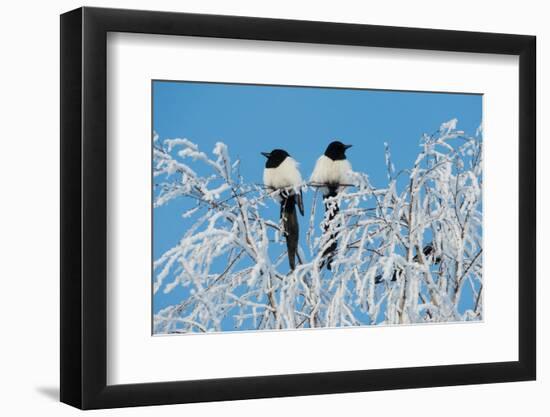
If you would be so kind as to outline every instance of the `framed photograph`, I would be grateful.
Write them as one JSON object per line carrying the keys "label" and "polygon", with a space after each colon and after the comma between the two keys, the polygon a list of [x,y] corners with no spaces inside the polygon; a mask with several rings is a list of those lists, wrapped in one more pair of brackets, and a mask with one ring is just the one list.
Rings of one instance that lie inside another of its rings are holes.
{"label": "framed photograph", "polygon": [[93,8],[82,8],[61,15],[61,401],[85,409],[534,380],[536,373],[535,37],[529,36],[289,20]]}

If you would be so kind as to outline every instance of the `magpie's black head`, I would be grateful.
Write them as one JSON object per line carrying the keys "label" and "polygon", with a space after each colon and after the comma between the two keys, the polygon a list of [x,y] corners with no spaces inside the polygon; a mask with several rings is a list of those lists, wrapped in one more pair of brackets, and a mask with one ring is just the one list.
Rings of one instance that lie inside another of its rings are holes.
{"label": "magpie's black head", "polygon": [[269,153],[267,152],[261,152],[263,156],[265,156],[267,159],[265,167],[268,168],[275,168],[279,166],[288,156],[291,156],[285,150],[279,149],[275,149]]}
{"label": "magpie's black head", "polygon": [[329,144],[324,154],[324,155],[333,160],[342,160],[346,159],[345,151],[353,145],[346,145],[339,141],[334,141]]}

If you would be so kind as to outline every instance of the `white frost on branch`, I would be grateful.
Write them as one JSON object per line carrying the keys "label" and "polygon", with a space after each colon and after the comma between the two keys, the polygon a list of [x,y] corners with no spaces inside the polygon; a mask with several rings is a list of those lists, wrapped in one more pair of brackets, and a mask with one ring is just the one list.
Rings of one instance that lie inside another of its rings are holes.
{"label": "white frost on branch", "polygon": [[[260,185],[245,181],[239,173],[239,161],[231,162],[227,146],[219,141],[210,156],[188,139],[154,140],[155,208],[183,199],[188,200],[182,216],[192,223],[176,245],[154,261],[154,293],[168,293],[179,287],[184,293],[180,302],[162,309],[154,315],[154,333],[175,333],[221,331],[228,328],[248,330],[325,327],[480,320],[483,315],[482,290],[482,163],[481,127],[473,138],[457,129],[457,119],[444,123],[433,135],[423,135],[420,141],[420,151],[412,167],[396,172],[388,144],[384,152],[388,182],[382,189],[374,187],[365,173],[354,172],[352,184],[327,203],[337,203],[340,210],[330,225],[328,214],[315,208],[320,202],[315,187],[304,185],[304,197],[311,209],[309,218],[301,223],[307,246],[299,248],[299,263],[293,273],[288,271],[284,241],[279,220],[265,216],[266,207],[272,205],[274,194]],[[323,250],[332,244],[333,235],[337,238],[338,248],[332,262],[332,272],[321,268]],[[434,250],[427,254],[422,250],[430,245]]]}

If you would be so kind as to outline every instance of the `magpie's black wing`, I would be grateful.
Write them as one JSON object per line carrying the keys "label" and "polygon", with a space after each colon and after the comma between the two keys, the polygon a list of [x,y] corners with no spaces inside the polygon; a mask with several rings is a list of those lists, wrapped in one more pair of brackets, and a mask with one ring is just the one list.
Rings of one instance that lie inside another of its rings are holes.
{"label": "magpie's black wing", "polygon": [[304,209],[302,192],[301,188],[299,192],[297,195],[297,205],[300,212],[303,217],[304,215]]}
{"label": "magpie's black wing", "polygon": [[[430,243],[431,244],[427,244],[422,250],[423,256],[427,258],[434,253],[434,248],[432,244]],[[420,256],[418,253],[413,257],[413,261],[415,262],[419,262],[420,260]]]}
{"label": "magpie's black wing", "polygon": [[427,244],[423,249],[423,253],[425,257],[427,257],[431,255],[434,250],[432,244]]}

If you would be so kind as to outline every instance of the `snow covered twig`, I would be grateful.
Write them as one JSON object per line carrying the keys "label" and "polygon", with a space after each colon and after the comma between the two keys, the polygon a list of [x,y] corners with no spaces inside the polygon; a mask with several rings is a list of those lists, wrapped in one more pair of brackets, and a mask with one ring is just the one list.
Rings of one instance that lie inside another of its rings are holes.
{"label": "snow covered twig", "polygon": [[[384,153],[388,182],[381,188],[374,187],[365,173],[355,172],[352,180],[333,200],[341,208],[333,220],[315,208],[318,202],[316,189],[322,184],[304,184],[303,190],[311,208],[309,218],[303,221],[307,244],[299,249],[300,262],[292,273],[288,271],[281,225],[278,219],[266,215],[276,193],[244,179],[239,173],[239,161],[232,162],[227,145],[218,142],[209,156],[187,139],[154,140],[155,209],[182,199],[186,201],[182,215],[190,224],[178,243],[154,261],[153,294],[169,293],[178,289],[181,300],[158,311],[154,317],[154,333],[171,333],[325,327],[478,320],[483,316],[482,289],[482,159],[481,132],[472,137],[457,129],[457,120],[450,120],[433,134],[421,137],[419,152],[413,166],[396,175],[388,144]],[[323,250],[330,246],[333,235],[337,238],[338,248],[332,261],[332,272],[321,267]]]}

